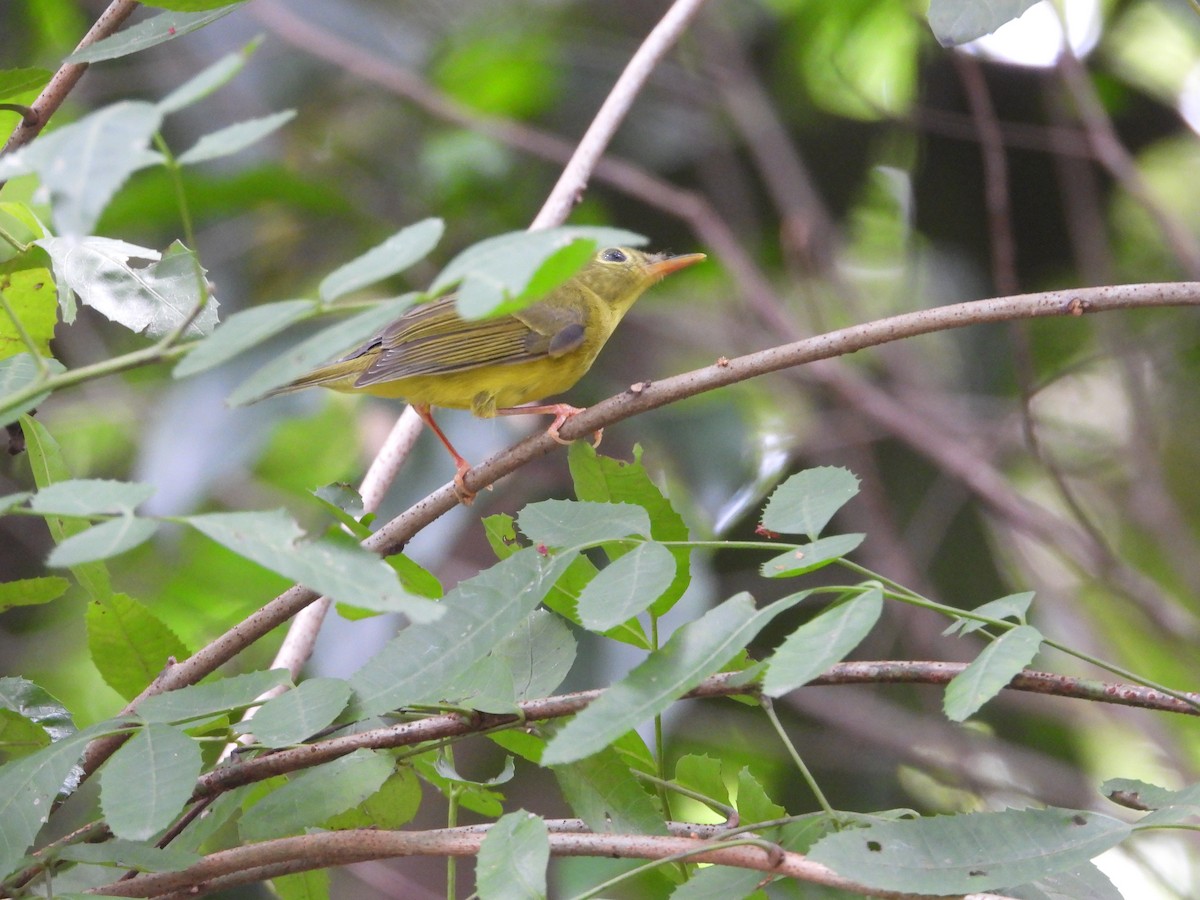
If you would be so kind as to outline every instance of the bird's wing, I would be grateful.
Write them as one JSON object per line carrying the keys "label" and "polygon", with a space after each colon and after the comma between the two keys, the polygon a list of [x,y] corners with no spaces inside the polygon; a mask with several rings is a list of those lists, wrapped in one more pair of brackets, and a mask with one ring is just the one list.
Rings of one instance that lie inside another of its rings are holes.
{"label": "bird's wing", "polygon": [[346,357],[344,361],[370,355],[375,356],[356,382],[356,386],[362,387],[413,376],[450,373],[484,366],[509,364],[560,355],[578,346],[583,339],[582,315],[574,316],[567,310],[540,310],[538,304],[517,314],[468,322],[458,315],[452,295],[412,309]]}

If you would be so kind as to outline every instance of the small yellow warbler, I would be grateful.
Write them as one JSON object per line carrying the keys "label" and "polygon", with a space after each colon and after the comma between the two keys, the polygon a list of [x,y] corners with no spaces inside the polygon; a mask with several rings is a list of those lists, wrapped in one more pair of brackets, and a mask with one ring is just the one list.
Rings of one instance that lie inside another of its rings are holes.
{"label": "small yellow warbler", "polygon": [[557,439],[560,426],[581,409],[565,404],[518,406],[570,389],[587,371],[629,308],[649,286],[671,273],[705,259],[704,253],[680,255],[648,254],[624,246],[601,249],[580,272],[536,303],[516,313],[475,321],[464,320],[457,313],[453,293],[411,309],[345,357],[321,367],[275,391],[279,393],[319,385],[346,392],[360,392],[407,400],[435,433],[456,461],[455,481],[463,498],[470,498],[461,478],[471,466],[454,448],[431,416],[430,407],[470,409],[478,417],[545,412],[556,417],[547,431]]}

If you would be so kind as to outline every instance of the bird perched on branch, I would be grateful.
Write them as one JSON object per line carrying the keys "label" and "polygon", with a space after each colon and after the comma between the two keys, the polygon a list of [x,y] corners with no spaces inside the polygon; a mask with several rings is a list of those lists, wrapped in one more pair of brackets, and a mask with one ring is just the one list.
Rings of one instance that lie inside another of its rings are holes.
{"label": "bird perched on branch", "polygon": [[318,385],[346,392],[359,392],[407,400],[448,450],[456,463],[455,485],[466,503],[475,496],[465,486],[462,478],[471,465],[458,453],[432,417],[431,407],[469,409],[479,417],[521,414],[551,414],[555,417],[547,432],[558,441],[559,428],[581,409],[564,403],[523,405],[566,391],[587,372],[627,311],[646,289],[669,274],[705,259],[705,254],[648,254],[624,246],[600,249],[582,270],[537,302],[517,312],[486,319],[466,320],[458,315],[453,294],[413,307],[346,356],[320,367],[273,392],[280,393]]}

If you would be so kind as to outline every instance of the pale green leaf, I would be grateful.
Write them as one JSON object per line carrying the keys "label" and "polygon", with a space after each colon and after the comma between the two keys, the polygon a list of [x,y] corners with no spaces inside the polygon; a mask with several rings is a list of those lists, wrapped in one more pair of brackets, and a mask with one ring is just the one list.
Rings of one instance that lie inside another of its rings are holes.
{"label": "pale green leaf", "polygon": [[70,582],[64,578],[56,576],[43,576],[8,582],[0,582],[0,612],[19,606],[38,605],[52,601],[63,595],[70,586]]}
{"label": "pale green leaf", "polygon": [[274,669],[223,678],[213,682],[190,686],[166,693],[154,695],[142,701],[137,710],[139,718],[148,722],[171,722],[176,723],[206,718],[215,714],[233,713],[253,704],[263,693],[280,685],[290,685],[290,677],[287,669]]}
{"label": "pale green leaf", "polygon": [[[1010,595],[991,601],[970,611],[974,614],[994,619],[1014,619],[1023,622],[1027,616],[1029,608],[1035,596],[1035,592],[1030,591]],[[959,618],[942,632],[946,635],[954,633],[965,635],[986,627],[988,623],[972,618]]]}
{"label": "pale green leaf", "polygon": [[178,729],[165,724],[149,724],[141,729],[122,745],[104,767],[100,777],[101,805],[108,825],[117,836],[131,840],[146,840],[169,825],[179,813],[191,795],[202,766],[199,744]]}
{"label": "pale green leaf", "polygon": [[367,749],[359,749],[346,756],[311,768],[289,778],[288,782],[261,800],[242,815],[239,826],[242,839],[249,841],[258,841],[303,832],[305,828],[318,825],[333,816],[357,805],[377,791],[392,772],[395,764],[388,754]]}
{"label": "pale green leaf", "polygon": [[51,484],[39,491],[30,502],[30,508],[38,513],[85,517],[95,515],[131,513],[155,492],[153,485],[139,482],[127,482],[105,479],[74,479]]}
{"label": "pale green leaf", "polygon": [[98,843],[67,844],[56,852],[57,858],[83,863],[117,867],[145,872],[161,872],[178,871],[199,862],[202,858],[197,854],[171,846],[160,848],[143,842],[120,839],[113,839]]}
{"label": "pale green leaf", "polygon": [[47,84],[53,74],[51,71],[39,68],[13,68],[0,71],[0,101],[10,101],[32,91],[39,90]]}
{"label": "pale green leaf", "polygon": [[[769,659],[766,673],[763,679],[763,692],[772,697],[778,697],[808,682],[842,659],[862,641],[878,621],[883,609],[883,597],[879,588],[872,588],[845,602],[825,611],[792,633]],[[802,592],[801,597],[812,592]]]}
{"label": "pale green leaf", "polygon": [[80,237],[90,234],[107,204],[132,173],[160,161],[160,156],[149,149],[150,140],[161,124],[161,113],[153,104],[142,101],[120,101],[100,109],[74,122],[43,135],[16,152],[20,163],[36,172],[49,195],[56,232],[63,237]]}
{"label": "pale green leaf", "polygon": [[92,728],[62,739],[32,754],[0,766],[0,879],[9,874],[21,861],[50,812],[52,802],[65,785],[86,744],[99,730]]}
{"label": "pale green leaf", "polygon": [[668,549],[654,542],[643,542],[599,571],[578,597],[577,608],[581,624],[590,630],[603,632],[620,624],[648,609],[672,583],[676,573],[676,561]]}
{"label": "pale green leaf", "polygon": [[76,51],[67,58],[67,63],[89,63],[126,56],[149,48],[192,32],[226,15],[242,4],[234,3],[203,12],[165,12],[124,29],[85,48]]}
{"label": "pale green leaf", "polygon": [[64,540],[53,549],[46,560],[48,567],[70,567],[111,558],[138,546],[151,538],[156,530],[158,524],[152,520],[125,514],[93,526]]}
{"label": "pale green leaf", "polygon": [[238,726],[239,731],[253,734],[258,742],[268,747],[284,747],[297,744],[312,736],[333,722],[345,707],[351,696],[350,685],[342,679],[322,677],[309,679],[281,695],[270,700],[261,707],[252,719]]}
{"label": "pale green leaf", "polygon": [[571,553],[545,558],[529,547],[456,586],[437,604],[446,614],[436,622],[415,624],[405,629],[351,678],[358,715],[375,715],[406,704],[441,701],[443,692],[525,621],[574,557]]}
{"label": "pale green leaf", "polygon": [[552,768],[564,797],[574,814],[582,818],[595,833],[631,833],[659,835],[668,833],[663,817],[654,800],[632,773],[630,767],[615,749],[608,747],[584,759]]}
{"label": "pale green leaf", "polygon": [[88,647],[92,661],[107,684],[127,700],[136,696],[161,673],[171,660],[183,660],[190,654],[182,640],[147,607],[124,594],[117,593],[93,600],[87,608]]}
{"label": "pale green leaf", "polygon": [[280,128],[295,117],[295,110],[286,110],[269,115],[232,124],[213,132],[204,135],[190,148],[177,157],[177,162],[182,165],[192,165],[235,154],[261,140]]}
{"label": "pale green leaf", "polygon": [[[75,309],[68,295],[72,292],[86,305],[135,332],[159,338],[173,331],[187,321],[186,335],[204,336],[212,332],[217,322],[218,304],[215,298],[208,297],[201,312],[194,314],[203,297],[201,290],[205,274],[194,253],[178,242],[173,243],[164,254],[117,240],[93,236],[81,238],[45,238],[37,242],[50,254],[63,308],[64,321],[72,322]],[[150,266],[133,266],[130,259],[150,260]]]}
{"label": "pale green leaf", "polygon": [[546,871],[550,854],[548,831],[544,821],[537,815],[521,810],[503,816],[490,827],[480,847],[476,869],[476,884],[480,900],[540,900],[547,895]]}
{"label": "pale green leaf", "polygon": [[207,337],[190,345],[188,352],[172,370],[173,377],[180,378],[208,370],[271,338],[296,322],[313,314],[317,308],[315,301],[300,299],[267,304],[239,311],[228,317]]}
{"label": "pale green leaf", "polygon": [[262,41],[260,37],[249,42],[240,50],[226,54],[181,85],[157,103],[159,110],[164,114],[176,112],[199,101],[231,81],[242,69],[250,57],[258,48]]}
{"label": "pale green leaf", "polygon": [[803,471],[790,477],[773,492],[763,513],[762,524],[767,530],[788,534],[804,534],[815,540],[837,511],[859,491],[858,478],[845,469],[833,467],[821,467]]}
{"label": "pale green leaf", "polygon": [[1093,812],[1048,808],[939,816],[911,821],[885,823],[828,835],[812,846],[808,858],[869,887],[885,890],[931,894],[977,893],[1030,882],[1078,867],[1125,840],[1131,832],[1131,825]]}
{"label": "pale green leaf", "polygon": [[210,538],[238,554],[337,601],[373,609],[402,612],[415,622],[428,622],[443,615],[441,605],[408,592],[400,582],[394,570],[383,560],[340,532],[331,533],[318,540],[305,540],[302,530],[286,512],[277,510],[270,512],[215,513],[186,517],[182,520]]}
{"label": "pale green leaf", "polygon": [[776,602],[762,610],[756,610],[750,595],[742,593],[717,606],[698,619],[679,628],[664,645],[567,724],[549,743],[542,760],[544,765],[567,763],[584,758],[608,745],[623,734],[664,711],[673,702],[723,666],[745,647],[770,620],[798,601],[800,595]]}
{"label": "pale green leaf", "polygon": [[1044,638],[1036,628],[1024,624],[1012,629],[990,643],[976,659],[950,681],[945,690],[943,705],[945,715],[953,721],[964,721],[998,693],[1034,659]]}
{"label": "pale green leaf", "polygon": [[550,547],[574,547],[596,544],[633,535],[649,535],[651,526],[648,514],[641,507],[627,503],[598,503],[582,501],[548,500],[526,505],[517,516],[517,523],[521,531],[530,541]]}
{"label": "pale green leaf", "polygon": [[[50,396],[51,391],[47,390],[19,402],[10,399],[19,392],[36,384],[43,376],[34,357],[27,353],[23,353],[0,360],[0,427],[10,424],[29,411],[34,409]],[[59,374],[65,371],[65,367],[55,359],[45,359],[45,363],[49,375]]]}
{"label": "pale green leaf", "polygon": [[791,549],[762,564],[760,571],[763,576],[772,578],[793,577],[814,571],[842,558],[859,546],[867,535],[859,533],[853,533],[826,537]]}
{"label": "pale green leaf", "polygon": [[381,281],[407,269],[430,253],[442,237],[445,227],[443,219],[429,218],[402,229],[377,246],[327,275],[320,283],[318,292],[323,301],[328,302]]}

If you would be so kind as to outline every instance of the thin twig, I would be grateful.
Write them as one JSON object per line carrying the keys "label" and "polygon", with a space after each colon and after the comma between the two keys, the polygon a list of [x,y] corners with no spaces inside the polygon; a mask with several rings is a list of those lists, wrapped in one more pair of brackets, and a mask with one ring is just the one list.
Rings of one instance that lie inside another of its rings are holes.
{"label": "thin twig", "polygon": [[[291,872],[338,866],[369,860],[414,856],[476,856],[490,826],[471,826],[414,832],[361,829],[320,833],[272,840],[213,853],[196,864],[178,872],[146,874],[130,881],[118,882],[88,891],[112,896],[135,897],[194,896]],[[928,896],[871,888],[844,877],[796,852],[769,850],[740,838],[728,843],[706,836],[712,827],[679,822],[668,823],[670,835],[598,834],[576,830],[576,821],[547,820],[546,824],[551,855],[663,860],[670,858],[751,869],[867,896],[900,900],[920,900]],[[1005,900],[999,895],[988,894],[989,900]]]}
{"label": "thin twig", "polygon": [[597,113],[530,228],[535,230],[561,224],[582,197],[592,173],[611,140],[655,66],[676,41],[700,9],[705,0],[676,0],[633,55]]}
{"label": "thin twig", "polygon": [[[31,106],[30,112],[26,114],[0,150],[0,154],[11,151],[31,141],[45,126],[51,117],[62,104],[88,67],[88,63],[63,63]],[[138,5],[137,0],[113,0],[96,21],[76,47],[77,51],[115,33]]]}

